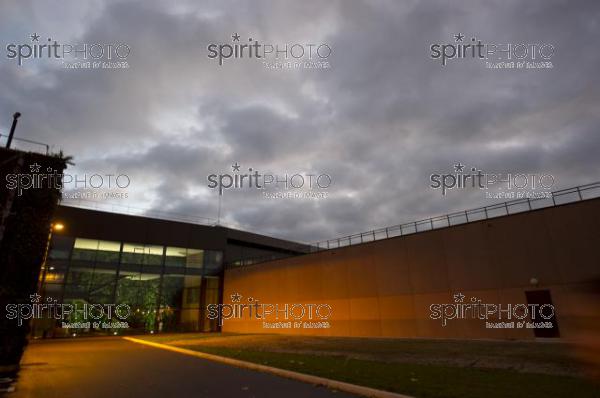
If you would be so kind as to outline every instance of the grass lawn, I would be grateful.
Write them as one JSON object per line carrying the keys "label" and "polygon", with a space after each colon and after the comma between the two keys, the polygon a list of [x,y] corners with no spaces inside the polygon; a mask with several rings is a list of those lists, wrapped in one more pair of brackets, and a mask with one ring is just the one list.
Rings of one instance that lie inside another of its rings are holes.
{"label": "grass lawn", "polygon": [[527,342],[352,338],[291,336],[278,335],[208,334],[143,335],[148,340],[257,363],[419,397],[463,397],[467,398],[496,397],[547,397],[600,397],[600,386],[586,379],[570,345],[561,342],[551,343]]}

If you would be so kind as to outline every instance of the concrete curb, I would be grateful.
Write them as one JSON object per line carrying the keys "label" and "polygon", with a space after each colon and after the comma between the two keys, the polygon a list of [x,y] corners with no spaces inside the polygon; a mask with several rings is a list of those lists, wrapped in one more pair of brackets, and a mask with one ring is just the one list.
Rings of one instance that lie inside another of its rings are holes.
{"label": "concrete curb", "polygon": [[130,337],[123,337],[123,339],[133,342],[192,356],[233,366],[241,368],[250,369],[304,382],[354,394],[372,398],[414,398],[409,396],[366,387],[315,376],[277,368],[230,358],[200,352],[173,346],[167,345]]}

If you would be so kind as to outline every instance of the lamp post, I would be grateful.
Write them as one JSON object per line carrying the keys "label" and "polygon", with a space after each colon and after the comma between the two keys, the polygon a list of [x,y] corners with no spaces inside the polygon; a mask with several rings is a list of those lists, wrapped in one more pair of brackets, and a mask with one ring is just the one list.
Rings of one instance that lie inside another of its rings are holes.
{"label": "lamp post", "polygon": [[45,283],[47,272],[47,262],[52,236],[54,231],[60,232],[65,228],[64,224],[60,223],[61,222],[51,223],[49,231],[42,263],[41,268],[42,273],[39,279],[38,291],[41,296],[44,297],[45,287]]}
{"label": "lamp post", "polygon": [[10,146],[12,142],[18,119],[21,115],[21,113],[17,112],[15,112],[13,116],[13,120],[10,132],[7,140],[6,147],[7,149],[11,147]]}
{"label": "lamp post", "polygon": [[[47,262],[52,236],[54,231],[62,231],[64,228],[64,224],[58,222],[54,223],[51,223],[48,235],[45,249],[41,267],[41,273],[38,279],[38,285],[37,292],[41,297],[42,301],[45,297],[45,283],[47,272]],[[37,326],[35,319],[31,324],[30,336],[35,338]],[[44,331],[42,337],[46,338],[46,331]]]}

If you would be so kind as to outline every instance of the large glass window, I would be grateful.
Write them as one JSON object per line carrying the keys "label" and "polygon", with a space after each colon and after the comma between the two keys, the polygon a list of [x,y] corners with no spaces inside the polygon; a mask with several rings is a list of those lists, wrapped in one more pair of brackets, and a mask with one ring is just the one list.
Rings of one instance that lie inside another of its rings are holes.
{"label": "large glass window", "polygon": [[44,286],[44,291],[45,295],[57,300],[62,297],[62,292],[64,281],[65,274],[64,273],[64,269],[57,270],[52,265],[47,271],[45,275]]}
{"label": "large glass window", "polygon": [[146,265],[158,265],[158,266],[162,265],[163,250],[163,246],[146,245],[146,250],[147,250],[144,263]]}
{"label": "large glass window", "polygon": [[88,297],[91,302],[96,303],[111,303],[113,300],[113,296],[115,292],[116,274],[116,269],[111,270],[109,269],[95,269],[93,277],[89,286],[89,290]]}
{"label": "large glass window", "polygon": [[159,311],[157,319],[159,331],[173,331],[178,330],[180,313],[182,303],[184,287],[184,275],[164,275],[163,280],[162,288]]}
{"label": "large glass window", "polygon": [[116,269],[94,269],[90,267],[72,267],[69,271],[65,288],[65,298],[82,300],[87,302],[100,303],[112,303],[116,280]]}
{"label": "large glass window", "polygon": [[163,246],[123,243],[122,263],[128,264],[151,265],[156,265],[160,266],[162,264]]}
{"label": "large glass window", "polygon": [[120,271],[117,289],[117,303],[123,303],[128,305],[131,310],[131,315],[128,319],[129,326],[135,330],[155,330],[156,310],[160,281],[160,275],[145,273]]}
{"label": "large glass window", "polygon": [[161,299],[161,305],[171,307],[178,307],[182,304],[182,299],[184,283],[184,275],[164,275],[163,280]]}
{"label": "large glass window", "polygon": [[218,251],[205,251],[205,275],[218,275],[222,270],[222,252]]}
{"label": "large glass window", "polygon": [[143,264],[145,249],[144,245],[138,244],[124,243],[123,246],[122,259],[122,263],[131,264],[139,264],[139,265]]}
{"label": "large glass window", "polygon": [[98,248],[96,260],[99,262],[110,263],[118,263],[119,259],[119,255],[121,246],[120,242],[102,241],[98,241]]}
{"label": "large glass window", "polygon": [[186,306],[189,305],[193,305],[199,303],[200,293],[200,287],[192,287],[190,288],[186,288],[185,293],[186,298],[185,302]]}
{"label": "large glass window", "polygon": [[66,260],[68,259],[74,244],[74,238],[65,236],[53,235],[52,240],[51,249],[49,255],[50,259],[62,260]]}
{"label": "large glass window", "polygon": [[55,235],[52,240],[44,285],[48,296],[81,305],[88,303],[124,303],[130,306],[132,314],[128,321],[133,330],[144,331],[215,330],[216,324],[201,318],[202,310],[200,303],[213,304],[219,301],[219,280],[217,276],[222,270],[223,255],[221,251],[206,251],[201,249],[109,241]]}
{"label": "large glass window", "polygon": [[171,247],[166,248],[165,266],[181,267],[185,267],[186,263],[187,253],[187,248]]}
{"label": "large glass window", "polygon": [[90,267],[72,267],[68,273],[65,288],[65,299],[77,299],[85,301],[88,301],[88,292],[94,276],[94,270]]}
{"label": "large glass window", "polygon": [[203,250],[187,248],[187,256],[186,267],[191,268],[202,268],[203,264],[204,252]]}
{"label": "large glass window", "polygon": [[140,286],[140,272],[133,272],[125,271],[121,270],[118,277],[117,284],[117,294],[116,298],[118,303],[124,303],[129,305],[138,304],[138,289]]}
{"label": "large glass window", "polygon": [[87,261],[91,262],[95,261],[99,241],[96,240],[77,238],[74,245],[72,256],[72,260]]}
{"label": "large glass window", "polygon": [[[206,281],[204,295],[204,305],[218,304],[219,300],[219,277],[205,277]],[[205,316],[203,321],[202,331],[217,331],[217,319],[212,319],[212,320]]]}
{"label": "large glass window", "polygon": [[204,251],[200,249],[196,249],[175,247],[167,247],[166,252],[165,265],[168,266],[178,267],[197,268],[202,268],[204,259]]}
{"label": "large glass window", "polygon": [[106,241],[78,238],[75,241],[73,250],[72,259],[74,260],[96,262],[94,261],[109,263],[117,263],[119,259],[120,246],[119,242]]}
{"label": "large glass window", "polygon": [[186,276],[184,280],[184,287],[185,289],[184,294],[184,298],[183,307],[188,308],[199,308],[200,298],[200,294],[202,278],[201,276]]}

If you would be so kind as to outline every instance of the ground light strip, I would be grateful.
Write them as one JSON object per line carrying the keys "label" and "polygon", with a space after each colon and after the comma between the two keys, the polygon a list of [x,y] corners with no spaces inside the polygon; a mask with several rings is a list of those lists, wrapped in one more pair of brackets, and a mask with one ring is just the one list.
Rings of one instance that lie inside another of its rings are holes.
{"label": "ground light strip", "polygon": [[192,356],[237,367],[259,371],[316,385],[327,387],[327,388],[367,397],[378,398],[414,398],[409,396],[366,387],[315,376],[244,361],[191,350],[167,345],[130,337],[123,337],[123,339],[133,342]]}

